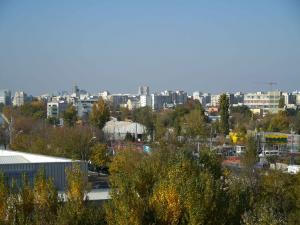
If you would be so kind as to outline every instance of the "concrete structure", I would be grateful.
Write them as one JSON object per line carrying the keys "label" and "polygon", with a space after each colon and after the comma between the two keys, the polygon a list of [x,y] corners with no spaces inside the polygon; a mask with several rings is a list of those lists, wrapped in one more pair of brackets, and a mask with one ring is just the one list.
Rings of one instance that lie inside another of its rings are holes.
{"label": "concrete structure", "polygon": [[152,105],[151,100],[151,96],[147,95],[141,95],[140,98],[140,107],[147,107],[145,106],[151,107]]}
{"label": "concrete structure", "polygon": [[50,102],[47,103],[47,118],[53,117],[58,118],[62,115],[60,114],[65,111],[67,107],[68,103],[66,101],[62,100],[56,101],[57,100]]}
{"label": "concrete structure", "polygon": [[91,97],[84,99],[80,99],[75,101],[74,106],[76,108],[78,117],[83,118],[87,118],[92,110],[93,106],[97,101],[98,103],[98,97],[95,97],[91,96]]}
{"label": "concrete structure", "polygon": [[259,148],[260,156],[282,155],[291,153],[295,153],[299,152],[300,148],[300,135],[296,134],[291,134],[275,132],[261,132],[257,135],[259,142]]}
{"label": "concrete structure", "polygon": [[114,108],[112,109],[117,109],[119,108],[121,104],[126,104],[128,100],[129,96],[128,94],[112,94],[107,97],[107,100],[112,104],[110,105]]}
{"label": "concrete structure", "polygon": [[219,94],[217,95],[211,95],[211,99],[210,106],[214,107],[218,107],[219,106],[219,102],[220,96]]}
{"label": "concrete structure", "polygon": [[251,110],[254,109],[262,109],[264,114],[270,112],[270,113],[274,113],[278,112],[278,107],[279,101],[281,97],[281,92],[277,91],[272,91],[274,92],[266,92],[248,93],[244,95],[244,105],[248,106]]}
{"label": "concrete structure", "polygon": [[139,108],[140,106],[140,101],[136,98],[129,98],[126,104],[126,105],[129,110],[133,110]]}
{"label": "concrete structure", "polygon": [[36,175],[40,170],[44,170],[46,178],[52,178],[55,186],[58,190],[65,190],[66,186],[66,169],[78,164],[86,177],[88,168],[87,166],[87,162],[81,161],[73,161],[69,159],[53,157],[41,155],[27,153],[8,150],[0,150],[0,171],[4,173],[5,178],[9,185],[14,180],[17,184],[21,186],[23,173],[26,175],[30,184],[34,184],[34,179]]}
{"label": "concrete structure", "polygon": [[291,105],[295,105],[296,103],[296,96],[291,93],[285,92],[282,93],[282,98],[284,99],[284,103],[286,106]]}
{"label": "concrete structure", "polygon": [[138,89],[138,95],[145,95],[149,96],[150,94],[150,90],[148,86],[139,86]]}
{"label": "concrete structure", "polygon": [[236,92],[234,95],[234,97],[233,104],[235,105],[239,105],[244,103],[244,94],[240,92]]}
{"label": "concrete structure", "polygon": [[99,93],[99,97],[101,97],[104,101],[108,101],[108,96],[110,95],[109,91],[104,91]]}
{"label": "concrete structure", "polygon": [[27,100],[27,94],[25,92],[21,91],[17,91],[14,96],[13,103],[14,106],[20,106],[24,105],[24,104]]}
{"label": "concrete structure", "polygon": [[108,140],[124,140],[126,136],[127,132],[128,133],[135,137],[136,139],[141,137],[146,134],[146,127],[141,124],[135,122],[123,121],[118,121],[115,119],[112,120],[107,122],[103,129],[103,131],[105,135]]}
{"label": "concrete structure", "polygon": [[10,91],[6,89],[2,89],[1,91],[0,89],[0,105],[1,103],[5,105],[10,105],[11,103],[11,91]]}

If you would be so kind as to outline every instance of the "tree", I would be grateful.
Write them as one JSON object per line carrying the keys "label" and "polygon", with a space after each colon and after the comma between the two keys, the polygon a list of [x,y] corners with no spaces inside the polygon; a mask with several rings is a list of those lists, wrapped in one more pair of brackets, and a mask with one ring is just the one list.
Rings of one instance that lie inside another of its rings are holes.
{"label": "tree", "polygon": [[133,121],[143,124],[145,126],[146,126],[148,134],[150,134],[152,138],[153,136],[154,127],[155,121],[155,116],[150,107],[141,107],[143,108],[139,108],[133,111]]}
{"label": "tree", "polygon": [[248,168],[253,169],[258,160],[258,154],[256,142],[255,137],[251,136],[248,136],[246,140],[246,147],[245,152],[242,158],[242,162],[244,166]]}
{"label": "tree", "polygon": [[110,161],[111,161],[111,157],[108,155],[107,146],[104,144],[95,144],[91,149],[91,154],[90,159],[93,165],[97,166],[98,167],[103,167],[107,166]]}
{"label": "tree", "polygon": [[0,176],[0,224],[6,224],[4,223],[6,220],[8,212],[7,207],[8,209],[8,203],[9,193],[8,189],[5,184],[4,175],[1,171]]}
{"label": "tree", "polygon": [[131,118],[131,111],[126,107],[121,107],[120,110],[121,115],[120,113],[120,119],[123,121]]}
{"label": "tree", "polygon": [[288,132],[289,130],[289,123],[290,125],[289,119],[286,112],[284,111],[280,111],[272,117],[269,125],[268,130],[274,132]]}
{"label": "tree", "polygon": [[41,225],[56,224],[56,220],[58,207],[58,194],[53,182],[51,179],[46,179],[45,174],[43,170],[40,170],[36,176],[35,178],[34,187],[34,205],[35,209],[34,216],[34,220],[36,225]]}
{"label": "tree", "polygon": [[65,123],[69,126],[74,126],[77,120],[77,112],[74,106],[70,105],[69,105],[65,111],[63,113],[63,118]]}
{"label": "tree", "polygon": [[36,100],[31,102],[30,102],[23,105],[19,107],[19,110],[21,114],[27,117],[31,117],[37,119],[45,119],[47,114],[47,110],[46,103],[42,101]]}
{"label": "tree", "polygon": [[205,137],[207,134],[207,128],[205,120],[205,116],[202,110],[198,109],[194,109],[189,113],[184,116],[183,123],[182,127],[184,127],[187,136],[192,138],[194,139],[196,138],[197,139]]}
{"label": "tree", "polygon": [[31,187],[26,174],[23,174],[22,185],[20,192],[20,199],[19,208],[20,206],[19,220],[20,224],[32,224],[33,220],[34,212],[34,193]]}
{"label": "tree", "polygon": [[0,113],[2,113],[5,106],[4,103],[0,103]]}
{"label": "tree", "polygon": [[101,97],[98,102],[93,105],[92,111],[90,115],[90,120],[93,125],[101,130],[105,125],[108,120],[109,122],[110,116],[110,112],[108,107],[104,100]]}
{"label": "tree", "polygon": [[278,107],[279,108],[284,108],[285,104],[285,101],[283,96],[281,96],[279,100]]}
{"label": "tree", "polygon": [[221,118],[220,122],[221,130],[224,135],[227,135],[229,132],[229,99],[226,94],[222,94],[220,97],[219,104],[220,102],[220,114]]}
{"label": "tree", "polygon": [[87,190],[87,183],[81,170],[80,165],[76,165],[71,168],[67,169],[66,174],[67,172],[67,189],[66,193],[67,199],[65,204],[61,206],[58,212],[58,219],[57,224],[63,225],[67,225],[71,224],[75,225],[84,224],[85,219],[85,208],[84,203],[85,197]]}
{"label": "tree", "polygon": [[54,117],[48,117],[46,120],[48,124],[56,126],[59,125],[59,121],[60,122],[58,118]]}

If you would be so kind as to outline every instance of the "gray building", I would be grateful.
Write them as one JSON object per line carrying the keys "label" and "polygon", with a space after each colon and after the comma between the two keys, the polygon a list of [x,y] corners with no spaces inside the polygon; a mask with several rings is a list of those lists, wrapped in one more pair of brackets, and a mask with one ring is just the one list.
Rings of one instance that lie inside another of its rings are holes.
{"label": "gray building", "polygon": [[48,118],[51,117],[59,118],[61,115],[66,109],[68,105],[68,104],[65,100],[61,100],[57,101],[53,100],[55,101],[49,102],[47,104],[47,116]]}
{"label": "gray building", "polygon": [[74,104],[75,107],[77,111],[78,117],[83,118],[87,118],[92,110],[94,104],[98,102],[98,97],[94,98],[92,98],[80,100],[77,100]]}
{"label": "gray building", "polygon": [[46,178],[52,178],[55,186],[58,190],[65,190],[67,181],[66,174],[66,169],[78,164],[86,177],[88,171],[87,162],[81,161],[73,161],[70,159],[54,157],[47,156],[27,153],[8,150],[0,150],[0,170],[4,175],[5,179],[8,184],[11,184],[13,180],[17,185],[21,185],[22,181],[22,176],[25,174],[27,177],[30,184],[34,184],[34,179],[36,175],[40,170],[44,170]]}
{"label": "gray building", "polygon": [[139,86],[138,91],[138,95],[145,95],[149,96],[150,94],[150,90],[148,86]]}
{"label": "gray building", "polygon": [[0,89],[0,103],[1,103],[5,105],[10,105],[11,103],[11,91],[6,89],[2,89],[1,91]]}

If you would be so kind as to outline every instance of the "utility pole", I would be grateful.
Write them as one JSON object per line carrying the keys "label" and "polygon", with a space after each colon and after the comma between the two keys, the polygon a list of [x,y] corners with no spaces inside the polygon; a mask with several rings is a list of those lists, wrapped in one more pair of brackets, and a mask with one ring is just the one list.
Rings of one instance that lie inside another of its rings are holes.
{"label": "utility pole", "polygon": [[11,147],[13,139],[12,137],[13,133],[13,118],[11,114],[11,119],[9,125],[9,133],[10,143],[10,147]]}

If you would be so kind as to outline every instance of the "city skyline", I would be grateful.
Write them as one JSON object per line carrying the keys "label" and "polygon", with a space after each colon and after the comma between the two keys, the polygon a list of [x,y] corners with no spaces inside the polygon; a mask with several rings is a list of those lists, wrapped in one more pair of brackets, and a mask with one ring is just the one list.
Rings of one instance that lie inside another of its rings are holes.
{"label": "city skyline", "polygon": [[0,86],[14,91],[21,90],[35,95],[62,90],[70,91],[71,87],[75,83],[91,92],[98,92],[106,89],[112,92],[135,93],[137,86],[145,84],[151,87],[152,92],[168,89],[175,90],[184,90],[190,93],[196,90],[214,93],[224,92],[270,90],[266,82],[273,81],[279,83],[274,89],[290,91],[299,89],[300,77],[300,34],[299,17],[300,4],[296,1],[251,1],[247,2],[233,1],[229,4],[225,1],[194,1],[186,2],[174,1],[141,3],[137,1],[116,2],[110,1],[60,1],[42,2],[30,0],[25,2],[0,1]]}

